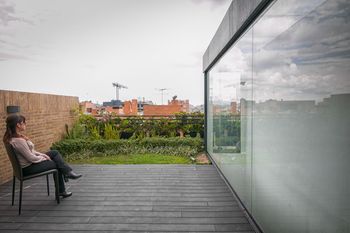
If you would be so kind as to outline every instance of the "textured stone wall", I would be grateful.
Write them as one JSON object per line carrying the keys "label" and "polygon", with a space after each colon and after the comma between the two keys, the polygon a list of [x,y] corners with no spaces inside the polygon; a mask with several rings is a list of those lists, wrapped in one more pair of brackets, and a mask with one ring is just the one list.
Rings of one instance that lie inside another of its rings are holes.
{"label": "textured stone wall", "polygon": [[79,102],[78,97],[64,96],[44,94],[9,91],[0,90],[0,133],[1,137],[0,152],[0,184],[7,182],[12,178],[12,168],[7,156],[5,148],[2,142],[2,138],[5,132],[6,128],[5,120],[8,115],[6,109],[10,105],[20,106],[20,113],[26,117],[27,129],[25,133],[33,142],[37,151],[44,152],[48,151],[53,142],[60,140],[65,133],[65,124],[72,125],[75,120],[74,110],[79,107]]}

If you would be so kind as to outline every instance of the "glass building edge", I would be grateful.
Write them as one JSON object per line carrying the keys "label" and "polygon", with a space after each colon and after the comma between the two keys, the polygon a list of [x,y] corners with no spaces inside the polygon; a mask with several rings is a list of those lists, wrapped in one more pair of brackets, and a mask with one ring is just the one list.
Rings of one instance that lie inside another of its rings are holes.
{"label": "glass building edge", "polygon": [[[205,144],[206,152],[212,163],[221,175],[226,184],[230,189],[235,198],[246,217],[253,228],[254,232],[260,233],[264,232],[258,222],[256,222],[251,212],[250,208],[247,207],[245,203],[241,198],[239,194],[228,179],[227,176],[220,166],[216,161],[216,159],[212,156],[213,154],[209,151],[207,146],[208,144],[208,138],[206,135]],[[208,135],[208,129],[210,132],[210,125],[208,128],[208,114],[210,111],[208,110],[209,106],[209,100],[210,76],[210,72],[221,60],[229,51],[245,34],[249,32],[252,34],[251,29],[251,24],[242,33],[232,45],[223,55],[220,59],[218,59],[217,63],[212,66],[210,70],[204,73],[205,83],[205,124],[205,134]],[[268,7],[267,5],[264,6]]]}
{"label": "glass building edge", "polygon": [[204,120],[204,150],[207,155],[209,155],[207,147],[207,114],[208,94],[207,90],[208,86],[208,73],[206,72],[204,72],[204,117],[205,115]]}
{"label": "glass building edge", "polygon": [[207,117],[208,109],[208,102],[209,94],[208,96],[209,78],[209,71],[205,72],[204,73],[204,109],[205,116],[204,127],[204,150],[209,159],[216,169],[219,172],[225,183],[232,193],[238,204],[240,208],[253,228],[254,232],[259,233],[263,233],[262,229],[251,214],[239,197],[229,181],[226,179],[225,175],[218,166],[214,159],[209,152],[208,149],[207,144],[208,146],[207,137],[208,121]]}
{"label": "glass building edge", "polygon": [[231,184],[227,179],[225,175],[218,166],[217,164],[211,155],[208,152],[206,153],[209,158],[211,162],[219,173],[223,179],[225,183],[232,193],[238,204],[238,205],[243,212],[248,221],[251,225],[252,226],[255,233],[264,233],[260,225],[256,222],[254,218],[251,214],[249,210],[247,209],[237,193],[236,192],[234,188],[233,188]]}
{"label": "glass building edge", "polygon": [[255,220],[252,214],[246,206],[230,183],[227,179],[225,175],[219,167],[212,155],[208,150],[208,116],[209,88],[209,80],[210,72],[212,69],[225,55],[234,45],[252,26],[261,16],[276,0],[262,0],[257,6],[247,19],[237,31],[223,48],[216,56],[213,60],[208,63],[208,66],[203,69],[204,77],[204,111],[205,115],[204,128],[204,148],[205,152],[214,166],[218,170],[226,184],[230,189],[238,203],[248,220],[251,224],[255,232],[259,233],[263,233],[263,228]]}

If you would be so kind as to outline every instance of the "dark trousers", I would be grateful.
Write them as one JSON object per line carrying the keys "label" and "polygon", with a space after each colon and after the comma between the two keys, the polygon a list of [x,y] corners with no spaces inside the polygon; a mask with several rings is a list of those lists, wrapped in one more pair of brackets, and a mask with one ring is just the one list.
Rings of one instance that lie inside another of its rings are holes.
{"label": "dark trousers", "polygon": [[72,170],[72,168],[66,163],[64,161],[60,153],[56,150],[51,150],[48,152],[44,154],[46,154],[52,159],[50,160],[46,160],[38,163],[34,163],[27,167],[23,168],[23,175],[27,176],[28,175],[45,171],[52,169],[58,169],[58,173],[59,191],[61,193],[65,191],[65,185],[63,175],[68,173],[68,172]]}

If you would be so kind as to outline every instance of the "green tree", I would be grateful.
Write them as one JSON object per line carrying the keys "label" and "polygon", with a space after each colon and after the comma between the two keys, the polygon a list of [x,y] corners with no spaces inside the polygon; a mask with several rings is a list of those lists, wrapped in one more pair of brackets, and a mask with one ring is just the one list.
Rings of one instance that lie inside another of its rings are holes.
{"label": "green tree", "polygon": [[176,130],[179,134],[181,138],[185,136],[189,131],[190,127],[188,123],[189,122],[189,118],[188,114],[184,113],[177,113],[179,114],[175,114],[175,118]]}

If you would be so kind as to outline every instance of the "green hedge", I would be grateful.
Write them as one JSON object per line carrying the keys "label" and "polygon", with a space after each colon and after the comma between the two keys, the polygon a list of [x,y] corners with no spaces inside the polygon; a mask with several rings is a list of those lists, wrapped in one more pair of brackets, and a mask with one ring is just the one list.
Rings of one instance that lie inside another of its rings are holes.
{"label": "green hedge", "polygon": [[215,145],[218,146],[236,146],[237,142],[238,143],[240,139],[240,137],[236,136],[222,136],[220,137],[216,137],[215,140]]}
{"label": "green hedge", "polygon": [[66,124],[66,139],[88,139],[92,140],[107,139],[105,140],[114,139],[132,139],[150,137],[170,137],[168,138],[179,136],[181,137],[186,136],[195,137],[197,136],[204,137],[204,114],[198,112],[196,113],[179,113],[174,116],[171,116],[163,118],[145,118],[141,116],[135,116],[124,118],[114,117],[105,115],[98,118],[90,115],[80,114],[77,122],[70,129]]}
{"label": "green hedge", "polygon": [[86,158],[93,156],[116,155],[139,154],[153,153],[158,154],[182,156],[193,156],[203,151],[203,139],[199,138],[144,138],[142,139],[126,140],[122,139],[114,140],[99,140],[77,139],[65,139],[53,144],[52,149],[57,150],[65,157],[71,160]]}

